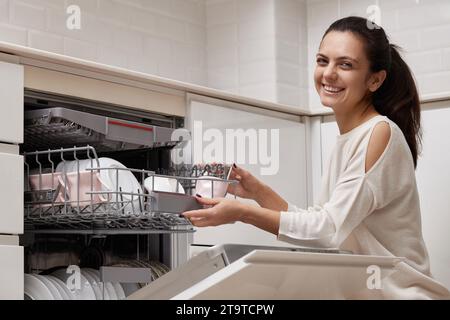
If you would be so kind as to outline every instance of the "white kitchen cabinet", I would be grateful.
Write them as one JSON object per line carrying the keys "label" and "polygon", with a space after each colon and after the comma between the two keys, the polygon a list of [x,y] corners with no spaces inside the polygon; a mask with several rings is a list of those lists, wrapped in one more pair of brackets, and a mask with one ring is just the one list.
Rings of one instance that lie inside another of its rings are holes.
{"label": "white kitchen cabinet", "polygon": [[[188,108],[187,125],[192,134],[194,160],[198,162],[211,162],[205,157],[199,161],[199,150],[208,156],[210,147],[220,139],[215,139],[219,133],[223,135],[223,158],[219,157],[216,160],[230,164],[234,162],[247,170],[270,186],[288,201],[300,207],[305,207],[307,202],[307,188],[305,127],[298,116],[285,117],[275,114],[261,114],[256,110],[248,111],[231,107],[220,106],[220,100],[214,103],[206,103],[192,100]],[[208,228],[199,228],[194,235],[194,243],[212,245],[228,243],[287,246],[286,243],[278,241],[274,235],[242,223]],[[227,137],[226,133],[238,129],[248,130],[250,137],[244,146],[237,147],[237,141],[234,148],[225,147],[231,145],[231,138]],[[258,155],[260,151],[268,155],[271,160],[264,163],[263,158]],[[279,139],[271,138],[274,131],[278,129]],[[255,153],[253,162],[249,153],[252,147]],[[271,143],[278,140],[278,149]],[[274,172],[265,172],[264,169],[272,168]],[[263,138],[267,133],[267,139]],[[202,128],[199,130],[200,123]],[[275,154],[271,154],[273,150]]]}
{"label": "white kitchen cabinet", "polygon": [[23,171],[24,165],[22,156],[16,154],[0,153],[0,175],[1,179],[0,188],[0,202],[2,206],[0,210],[0,234],[23,234],[23,222],[24,202],[23,198],[24,192],[24,175]]}
{"label": "white kitchen cabinet", "polygon": [[431,271],[435,278],[450,289],[450,251],[448,247],[450,240],[450,189],[449,185],[450,181],[450,129],[448,124],[450,117],[450,102],[444,102],[436,103],[437,106],[446,108],[432,109],[422,112],[423,140],[423,146],[422,155],[419,159],[416,174],[421,204],[422,215],[423,235],[430,257]]}
{"label": "white kitchen cabinet", "polygon": [[24,104],[24,71],[23,66],[15,64],[0,62],[0,108],[1,112],[0,121],[0,142],[14,143],[16,144],[23,143]]}
{"label": "white kitchen cabinet", "polygon": [[0,245],[0,270],[1,268],[0,277],[0,300],[22,300],[24,296],[24,264],[23,255],[24,257],[23,247],[19,246]]}

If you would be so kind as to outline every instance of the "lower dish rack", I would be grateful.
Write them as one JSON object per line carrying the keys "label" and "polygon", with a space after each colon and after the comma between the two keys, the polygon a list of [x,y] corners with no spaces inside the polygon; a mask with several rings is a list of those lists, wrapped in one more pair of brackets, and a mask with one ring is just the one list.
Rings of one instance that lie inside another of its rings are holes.
{"label": "lower dish rack", "polygon": [[24,153],[25,165],[25,227],[29,232],[42,233],[120,234],[194,232],[193,224],[179,214],[183,212],[202,208],[192,195],[200,178],[203,184],[207,183],[212,197],[222,188],[238,181],[227,180],[225,173],[231,169],[221,165],[184,167],[169,172],[180,175],[167,175],[157,174],[153,171],[127,168],[117,161],[109,158],[99,158],[94,147],[86,146]]}

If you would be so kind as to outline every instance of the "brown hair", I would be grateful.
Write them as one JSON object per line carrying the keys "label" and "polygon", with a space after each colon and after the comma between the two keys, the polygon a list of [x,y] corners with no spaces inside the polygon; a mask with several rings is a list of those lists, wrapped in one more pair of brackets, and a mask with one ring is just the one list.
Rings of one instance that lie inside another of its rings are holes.
{"label": "brown hair", "polygon": [[370,70],[375,73],[384,69],[387,73],[386,79],[382,85],[372,96],[372,102],[377,112],[387,117],[396,123],[403,133],[411,151],[415,168],[417,165],[417,159],[420,152],[421,141],[420,104],[418,92],[412,72],[401,56],[399,52],[401,48],[394,44],[390,44],[387,36],[385,32],[381,27],[366,19],[361,17],[350,16],[336,21],[327,29],[322,39],[331,31],[350,32],[358,36],[364,41],[366,53],[370,64]]}

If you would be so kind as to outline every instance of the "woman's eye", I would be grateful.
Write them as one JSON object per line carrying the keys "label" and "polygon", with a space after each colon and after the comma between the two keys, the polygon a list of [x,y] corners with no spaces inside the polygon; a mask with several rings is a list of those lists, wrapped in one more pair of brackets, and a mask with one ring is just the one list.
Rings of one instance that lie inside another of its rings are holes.
{"label": "woman's eye", "polygon": [[345,68],[350,68],[353,66],[349,63],[342,63],[341,65]]}
{"label": "woman's eye", "polygon": [[323,59],[317,59],[317,64],[321,65],[326,64],[326,61]]}

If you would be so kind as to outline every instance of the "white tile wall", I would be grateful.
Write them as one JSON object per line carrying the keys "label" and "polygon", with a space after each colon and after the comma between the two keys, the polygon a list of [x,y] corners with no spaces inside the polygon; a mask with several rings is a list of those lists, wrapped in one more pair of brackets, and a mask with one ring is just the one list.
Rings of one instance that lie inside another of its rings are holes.
{"label": "white tile wall", "polygon": [[366,10],[369,5],[378,3],[381,10],[381,23],[388,34],[390,41],[399,45],[404,49],[404,58],[410,66],[418,82],[420,95],[446,93],[450,92],[449,52],[450,48],[450,1],[446,0],[319,0],[308,0],[308,34],[309,96],[310,108],[317,110],[322,107],[313,86],[313,72],[315,65],[314,57],[325,29],[336,19],[352,14],[369,17]]}
{"label": "white tile wall", "polygon": [[[381,23],[389,34],[391,41],[404,47],[406,60],[410,65],[417,79],[421,95],[450,91],[450,1],[446,0],[197,0],[0,0],[0,40],[125,68],[225,90],[236,93],[292,105],[308,106],[313,109],[320,109],[321,105],[313,85],[314,58],[322,36],[327,27],[338,18],[352,14],[368,16],[367,9],[369,5],[378,4],[381,9]],[[82,16],[82,30],[67,30],[66,25],[67,16],[66,7],[73,4],[80,5]]]}
{"label": "white tile wall", "polygon": [[307,44],[306,21],[306,0],[206,0],[207,40],[208,86],[258,98],[296,106],[300,106],[300,101],[307,106],[307,84],[306,79],[307,61],[304,54]]}
{"label": "white tile wall", "polygon": [[[206,85],[206,21],[204,0],[0,0],[0,40],[48,51],[107,64],[185,81],[190,81],[196,84]],[[81,9],[81,30],[70,30],[66,28],[67,15],[66,8],[71,4],[79,5]]]}

